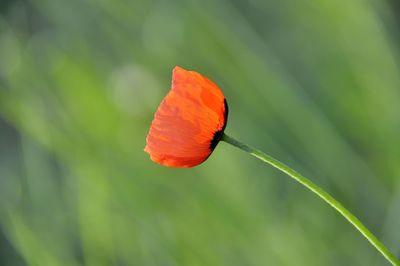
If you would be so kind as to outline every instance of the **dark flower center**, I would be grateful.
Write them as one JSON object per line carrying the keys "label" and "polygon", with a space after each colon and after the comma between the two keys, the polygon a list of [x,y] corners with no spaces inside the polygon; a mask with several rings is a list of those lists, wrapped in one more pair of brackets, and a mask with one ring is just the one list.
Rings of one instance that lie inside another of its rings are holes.
{"label": "dark flower center", "polygon": [[223,135],[227,123],[228,115],[229,111],[228,106],[226,99],[224,99],[224,108],[225,106],[224,115],[224,124],[221,130],[219,130],[215,132],[212,140],[210,144],[210,148],[212,152],[213,151],[221,139]]}

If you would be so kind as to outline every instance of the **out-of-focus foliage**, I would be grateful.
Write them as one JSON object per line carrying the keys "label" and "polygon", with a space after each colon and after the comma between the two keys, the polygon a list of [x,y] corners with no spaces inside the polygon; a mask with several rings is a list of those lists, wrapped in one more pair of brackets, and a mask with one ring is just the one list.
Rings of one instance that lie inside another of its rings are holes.
{"label": "out-of-focus foliage", "polygon": [[193,169],[169,169],[153,164],[143,150],[146,134],[156,107],[169,88],[171,69],[176,65],[201,72],[215,81],[225,93],[230,106],[228,133],[283,160],[329,191],[358,216],[395,254],[400,255],[400,132],[399,17],[397,1],[367,0],[238,1],[218,0],[157,1],[137,0],[0,0],[0,265],[76,266],[81,265],[186,265],[387,265],[375,250],[341,217],[325,204],[285,176],[221,142],[207,162]]}

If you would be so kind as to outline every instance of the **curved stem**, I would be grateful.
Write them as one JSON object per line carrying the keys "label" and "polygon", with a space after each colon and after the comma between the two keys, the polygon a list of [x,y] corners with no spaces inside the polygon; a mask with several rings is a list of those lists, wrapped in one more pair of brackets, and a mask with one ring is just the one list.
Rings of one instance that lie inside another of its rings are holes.
{"label": "curved stem", "polygon": [[308,179],[286,165],[261,151],[244,144],[233,138],[225,134],[220,139],[242,150],[271,165],[281,171],[285,173],[310,190],[321,198],[349,221],[371,244],[394,266],[400,266],[400,261],[368,230],[357,217],[356,217],[339,202],[321,188]]}

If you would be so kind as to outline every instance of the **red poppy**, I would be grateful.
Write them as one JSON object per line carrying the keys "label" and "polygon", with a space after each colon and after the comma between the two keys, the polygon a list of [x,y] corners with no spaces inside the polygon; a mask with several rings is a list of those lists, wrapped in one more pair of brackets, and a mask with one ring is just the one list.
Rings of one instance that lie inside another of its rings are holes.
{"label": "red poppy", "polygon": [[151,159],[155,162],[165,166],[181,168],[195,166],[203,162],[209,157],[221,138],[227,122],[228,108],[224,95],[218,87],[212,81],[198,73],[193,71],[188,71],[177,66],[173,69],[172,78],[172,88],[161,103],[156,112],[146,140],[147,144],[144,150],[150,154]]}

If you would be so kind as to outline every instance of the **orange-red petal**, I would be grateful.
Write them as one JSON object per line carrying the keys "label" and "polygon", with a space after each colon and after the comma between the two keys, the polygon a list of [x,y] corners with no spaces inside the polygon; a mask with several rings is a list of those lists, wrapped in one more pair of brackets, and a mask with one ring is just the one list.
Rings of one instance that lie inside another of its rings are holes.
{"label": "orange-red petal", "polygon": [[210,80],[198,73],[193,71],[188,71],[178,66],[174,68],[172,76],[172,85],[171,89],[161,103],[156,112],[146,140],[147,144],[145,150],[154,162],[171,167],[192,167],[201,163],[209,157],[221,137],[226,124],[228,110],[224,96],[220,89]]}

